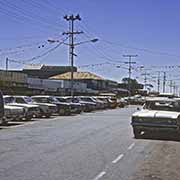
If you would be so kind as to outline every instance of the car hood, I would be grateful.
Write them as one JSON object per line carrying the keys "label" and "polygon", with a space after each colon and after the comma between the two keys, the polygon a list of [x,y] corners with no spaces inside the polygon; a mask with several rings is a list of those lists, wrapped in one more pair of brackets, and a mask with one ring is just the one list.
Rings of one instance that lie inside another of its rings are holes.
{"label": "car hood", "polygon": [[180,112],[163,111],[150,110],[143,110],[136,112],[131,116],[136,117],[138,117],[147,118],[145,117],[150,118],[168,118],[177,119],[178,117],[179,115],[180,117]]}
{"label": "car hood", "polygon": [[63,102],[57,102],[56,105],[62,105],[69,106],[70,104],[71,103]]}
{"label": "car hood", "polygon": [[50,107],[56,107],[56,105],[55,104],[45,103],[36,103],[36,102],[32,104],[37,105],[44,105]]}
{"label": "car hood", "polygon": [[4,108],[7,109],[13,110],[18,109],[19,110],[23,110],[23,107],[13,106],[8,105],[4,105]]}
{"label": "car hood", "polygon": [[95,105],[96,105],[96,103],[84,101],[79,101],[81,105],[82,104]]}
{"label": "car hood", "polygon": [[10,103],[7,105],[11,106],[24,107],[28,108],[35,107],[40,107],[38,105],[28,104],[21,103],[23,104],[19,103]]}
{"label": "car hood", "polygon": [[81,106],[81,103],[75,103],[71,102],[70,105],[79,106]]}

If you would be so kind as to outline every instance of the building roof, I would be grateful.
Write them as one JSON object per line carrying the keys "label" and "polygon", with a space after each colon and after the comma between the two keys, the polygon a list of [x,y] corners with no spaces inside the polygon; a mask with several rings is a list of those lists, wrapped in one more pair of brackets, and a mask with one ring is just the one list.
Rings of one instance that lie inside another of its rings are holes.
{"label": "building roof", "polygon": [[24,69],[29,70],[40,70],[43,66],[43,64],[26,64],[24,68]]}
{"label": "building roof", "polygon": [[[35,70],[50,71],[66,71],[67,73],[67,69],[70,70],[71,68],[71,66],[53,66],[41,64],[28,64],[22,69],[25,70]],[[77,68],[75,67],[73,67],[74,71],[77,71]]]}
{"label": "building roof", "polygon": [[[104,80],[103,78],[99,76],[89,72],[74,72],[73,75],[74,79],[79,80],[85,80],[89,79],[94,80]],[[67,73],[62,74],[50,77],[50,79],[66,80],[72,79],[71,78],[71,72],[67,72]]]}

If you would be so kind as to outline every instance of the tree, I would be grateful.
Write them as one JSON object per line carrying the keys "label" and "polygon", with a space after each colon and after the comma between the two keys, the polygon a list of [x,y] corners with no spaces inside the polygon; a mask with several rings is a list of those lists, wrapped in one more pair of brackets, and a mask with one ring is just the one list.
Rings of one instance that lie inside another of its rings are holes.
{"label": "tree", "polygon": [[138,85],[139,84],[136,79],[131,79],[126,77],[122,79],[122,82],[125,84],[131,83],[129,84],[133,85]]}
{"label": "tree", "polygon": [[124,87],[125,88],[131,91],[131,94],[135,94],[135,92],[139,89],[143,89],[143,85],[138,83],[139,82],[135,79],[129,79],[128,77],[124,77],[122,80],[122,83]]}

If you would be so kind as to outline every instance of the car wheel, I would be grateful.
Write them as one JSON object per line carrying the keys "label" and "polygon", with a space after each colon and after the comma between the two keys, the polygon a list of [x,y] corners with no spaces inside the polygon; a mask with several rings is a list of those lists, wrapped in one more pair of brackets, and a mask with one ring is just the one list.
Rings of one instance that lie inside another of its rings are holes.
{"label": "car wheel", "polygon": [[140,138],[141,134],[141,130],[134,128],[133,127],[134,137],[135,138],[137,139]]}
{"label": "car wheel", "polygon": [[27,121],[31,121],[32,119],[32,117],[26,117],[25,120]]}
{"label": "car wheel", "polygon": [[64,115],[65,114],[65,110],[64,109],[60,109],[59,111],[59,115]]}
{"label": "car wheel", "polygon": [[51,114],[46,114],[45,116],[46,118],[50,118],[51,116]]}
{"label": "car wheel", "polygon": [[7,119],[3,118],[1,122],[1,125],[5,126],[9,124],[8,123]]}

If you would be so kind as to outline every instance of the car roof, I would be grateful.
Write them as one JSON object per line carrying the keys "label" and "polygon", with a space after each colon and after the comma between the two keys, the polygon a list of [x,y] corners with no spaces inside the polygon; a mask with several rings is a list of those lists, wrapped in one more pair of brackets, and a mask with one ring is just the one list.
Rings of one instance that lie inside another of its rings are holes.
{"label": "car roof", "polygon": [[11,95],[3,95],[3,98],[12,97],[14,96]]}
{"label": "car roof", "polygon": [[51,97],[53,96],[45,95],[36,95],[36,96],[32,96],[32,98],[36,98],[37,97],[37,98],[42,97]]}
{"label": "car roof", "polygon": [[17,98],[21,98],[30,97],[28,96],[14,96],[13,97]]}
{"label": "car roof", "polygon": [[144,100],[147,102],[147,101],[150,102],[148,101],[152,102],[155,101],[153,102],[160,101],[173,102],[177,101],[177,100],[173,98],[161,97],[148,97]]}

